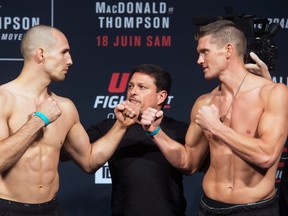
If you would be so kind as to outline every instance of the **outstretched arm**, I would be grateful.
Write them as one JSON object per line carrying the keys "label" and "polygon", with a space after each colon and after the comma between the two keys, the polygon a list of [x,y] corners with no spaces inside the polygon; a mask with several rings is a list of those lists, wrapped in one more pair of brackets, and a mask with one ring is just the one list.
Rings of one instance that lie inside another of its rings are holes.
{"label": "outstretched arm", "polygon": [[79,120],[79,117],[76,108],[73,108],[76,117],[75,122],[68,135],[65,142],[64,146],[66,151],[84,171],[89,172],[94,172],[102,166],[112,156],[125,133],[128,127],[136,122],[137,118],[139,114],[139,108],[133,106],[135,105],[128,101],[118,104],[114,110],[117,120],[111,128],[105,135],[94,142],[90,144],[88,135]]}
{"label": "outstretched arm", "polygon": [[[174,167],[179,169],[185,174],[192,174],[199,170],[209,152],[209,148],[207,140],[201,128],[194,122],[196,111],[201,103],[204,102],[201,100],[197,100],[192,109],[191,114],[191,118],[188,130],[186,134],[185,141],[185,145],[179,143],[172,139],[160,129],[159,132],[157,129],[163,116],[163,111],[158,111],[152,108],[148,108],[142,113],[141,123],[145,131],[152,132],[153,136],[151,137],[156,144],[162,152],[166,158]],[[153,133],[156,130],[157,133]]]}

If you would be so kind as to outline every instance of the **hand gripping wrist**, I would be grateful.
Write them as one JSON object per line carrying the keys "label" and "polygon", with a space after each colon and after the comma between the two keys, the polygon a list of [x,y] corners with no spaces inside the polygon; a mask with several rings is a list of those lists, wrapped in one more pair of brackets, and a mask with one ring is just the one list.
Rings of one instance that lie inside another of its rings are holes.
{"label": "hand gripping wrist", "polygon": [[158,134],[158,133],[160,130],[161,129],[159,125],[154,131],[148,132],[150,131],[145,131],[147,135],[151,137],[157,134]]}
{"label": "hand gripping wrist", "polygon": [[36,116],[40,118],[44,121],[45,125],[45,127],[49,125],[51,122],[49,120],[43,113],[39,112],[35,112],[31,115],[34,116]]}

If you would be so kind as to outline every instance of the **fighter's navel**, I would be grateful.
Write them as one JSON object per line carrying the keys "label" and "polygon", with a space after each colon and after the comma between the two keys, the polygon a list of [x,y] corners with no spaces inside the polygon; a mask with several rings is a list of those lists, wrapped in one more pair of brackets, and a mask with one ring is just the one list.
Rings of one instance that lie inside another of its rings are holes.
{"label": "fighter's navel", "polygon": [[232,191],[233,190],[233,186],[228,186],[228,189]]}

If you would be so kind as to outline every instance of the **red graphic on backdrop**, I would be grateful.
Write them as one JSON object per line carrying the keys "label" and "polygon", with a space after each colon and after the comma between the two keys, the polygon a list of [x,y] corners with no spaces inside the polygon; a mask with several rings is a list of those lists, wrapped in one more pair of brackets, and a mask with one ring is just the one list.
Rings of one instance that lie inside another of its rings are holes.
{"label": "red graphic on backdrop", "polygon": [[169,35],[161,35],[163,36],[156,35],[154,36],[150,35],[146,36],[138,35],[120,35],[112,36],[104,35],[100,35],[96,37],[96,40],[97,46],[102,47],[106,47],[110,46],[115,47],[163,47],[171,47],[172,45],[172,37]]}
{"label": "red graphic on backdrop", "polygon": [[112,75],[108,89],[109,92],[112,93],[121,93],[125,92],[126,87],[128,83],[129,75],[131,74],[127,73],[122,73],[121,79],[119,80],[120,75],[121,74],[116,72],[112,74]]}

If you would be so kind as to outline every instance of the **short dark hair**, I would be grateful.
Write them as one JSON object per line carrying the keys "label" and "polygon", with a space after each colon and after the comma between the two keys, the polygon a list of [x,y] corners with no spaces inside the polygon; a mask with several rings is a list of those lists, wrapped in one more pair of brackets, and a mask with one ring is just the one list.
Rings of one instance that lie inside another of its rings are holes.
{"label": "short dark hair", "polygon": [[139,72],[150,76],[154,78],[155,84],[157,88],[157,92],[162,91],[160,90],[165,90],[167,93],[169,95],[172,83],[172,79],[170,73],[159,66],[158,65],[148,64],[144,64],[136,66],[131,70],[130,78],[131,80],[131,78],[135,72]]}
{"label": "short dark hair", "polygon": [[245,55],[246,51],[247,44],[247,40],[243,31],[239,29],[239,28],[236,24],[229,20],[219,20],[217,21],[216,21],[200,27],[199,32],[195,33],[195,38],[197,41],[201,38],[205,36],[210,35],[212,36],[211,40],[215,41],[219,46],[223,46],[227,43],[232,43],[236,46],[238,55],[243,56]]}

